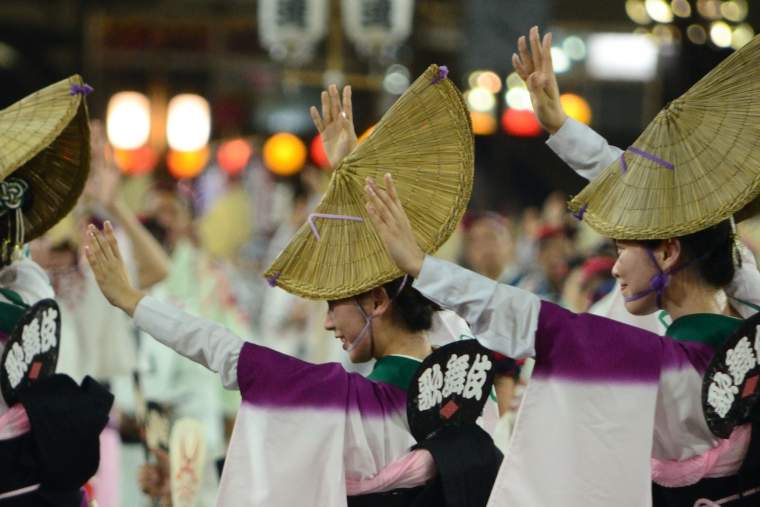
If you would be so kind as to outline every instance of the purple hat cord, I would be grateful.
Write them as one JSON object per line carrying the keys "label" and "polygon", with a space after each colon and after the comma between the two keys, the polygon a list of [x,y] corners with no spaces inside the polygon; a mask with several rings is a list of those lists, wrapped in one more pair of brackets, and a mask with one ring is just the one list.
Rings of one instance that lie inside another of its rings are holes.
{"label": "purple hat cord", "polygon": [[633,146],[629,146],[626,151],[620,154],[620,158],[621,172],[625,174],[628,168],[627,163],[625,159],[625,152],[629,152],[640,156],[658,164],[670,170],[674,170],[674,166],[673,164],[650,153],[640,149]]}

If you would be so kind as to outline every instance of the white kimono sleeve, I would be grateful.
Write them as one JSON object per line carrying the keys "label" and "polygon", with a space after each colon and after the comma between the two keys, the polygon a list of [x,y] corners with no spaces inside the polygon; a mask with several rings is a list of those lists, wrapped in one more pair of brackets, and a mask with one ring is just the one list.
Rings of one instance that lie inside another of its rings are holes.
{"label": "white kimono sleeve", "polygon": [[221,325],[183,312],[171,305],[163,303],[147,295],[140,302],[135,310],[134,319],[136,325],[141,329],[169,348],[219,374],[226,389],[238,389],[237,364],[244,341]]}
{"label": "white kimono sleeve", "polygon": [[532,293],[514,287],[499,283],[449,262],[426,255],[420,274],[414,282],[413,286],[429,299],[461,316],[470,326],[474,334],[483,346],[513,358],[533,356],[535,352],[535,335],[540,307],[540,299]]}
{"label": "white kimono sleeve", "polygon": [[620,148],[609,145],[605,138],[586,125],[569,117],[560,129],[546,141],[546,145],[579,175],[588,180],[593,180],[607,167],[615,161],[623,152]]}

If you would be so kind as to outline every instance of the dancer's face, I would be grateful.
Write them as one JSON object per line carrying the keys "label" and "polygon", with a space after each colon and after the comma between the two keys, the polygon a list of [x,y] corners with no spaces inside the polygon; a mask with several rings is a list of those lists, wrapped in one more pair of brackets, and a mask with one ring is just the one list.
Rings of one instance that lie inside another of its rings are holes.
{"label": "dancer's face", "polygon": [[[650,280],[658,273],[644,246],[637,242],[618,240],[616,242],[618,257],[612,269],[612,273],[619,283],[623,296],[627,298],[650,289]],[[645,315],[657,311],[656,294],[653,292],[642,298],[634,301],[627,301],[625,305],[627,310],[633,315]],[[655,257],[659,259],[659,252],[654,250]]]}
{"label": "dancer's face", "polygon": [[[365,329],[366,319],[357,305],[357,303],[361,304],[368,316],[372,314],[371,305],[367,304],[366,298],[348,298],[329,302],[324,324],[325,329],[335,333],[335,337],[341,341],[343,350],[347,352],[352,363],[361,363],[369,361],[372,357],[372,328]],[[357,347],[351,348],[358,340],[362,340]]]}

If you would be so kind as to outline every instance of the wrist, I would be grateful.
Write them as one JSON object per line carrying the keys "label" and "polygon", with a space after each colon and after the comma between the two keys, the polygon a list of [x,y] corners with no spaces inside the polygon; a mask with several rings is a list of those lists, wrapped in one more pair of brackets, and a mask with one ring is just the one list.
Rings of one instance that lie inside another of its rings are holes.
{"label": "wrist", "polygon": [[417,252],[409,266],[408,265],[407,273],[414,278],[418,278],[424,264],[425,254],[421,250]]}
{"label": "wrist", "polygon": [[140,302],[145,296],[143,292],[136,289],[131,289],[133,290],[128,291],[119,307],[126,313],[131,317],[133,317],[137,307]]}
{"label": "wrist", "polygon": [[565,123],[568,117],[564,112],[559,119],[551,125],[547,125],[546,129],[549,134],[553,135],[560,130]]}

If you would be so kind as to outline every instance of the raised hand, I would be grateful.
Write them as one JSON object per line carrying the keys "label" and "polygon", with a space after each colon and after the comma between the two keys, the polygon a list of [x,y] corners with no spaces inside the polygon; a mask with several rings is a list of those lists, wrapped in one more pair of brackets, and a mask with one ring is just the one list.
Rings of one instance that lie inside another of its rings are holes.
{"label": "raised hand", "polygon": [[105,129],[102,122],[94,120],[90,122],[91,140],[91,173],[84,188],[84,199],[109,211],[116,202],[116,196],[120,180],[120,174],[113,162],[113,155],[112,150],[106,139]]}
{"label": "raised hand", "polygon": [[142,292],[133,287],[128,277],[126,267],[120,253],[118,243],[116,239],[110,222],[106,221],[102,233],[93,225],[88,226],[88,241],[85,247],[86,256],[95,276],[97,282],[103,294],[111,304],[123,310],[132,317],[139,301],[145,296]]}
{"label": "raised hand", "polygon": [[535,114],[541,126],[551,134],[553,134],[562,127],[567,117],[560,103],[558,86],[553,67],[551,53],[552,33],[545,34],[541,42],[538,27],[534,26],[529,33],[530,51],[523,35],[518,40],[518,53],[512,54],[512,62],[516,72],[527,84]]}
{"label": "raised hand", "polygon": [[423,264],[425,255],[418,245],[407,216],[399,199],[392,178],[389,174],[385,174],[384,179],[387,191],[380,188],[370,178],[366,179],[367,184],[365,188],[368,201],[366,206],[371,220],[392,259],[401,270],[414,277],[418,276]]}
{"label": "raised hand", "polygon": [[353,122],[351,95],[351,87],[346,85],[343,89],[342,103],[336,85],[329,85],[328,90],[321,92],[322,116],[314,105],[310,109],[310,115],[322,139],[326,154],[331,166],[335,168],[355,147],[357,143],[357,137]]}

